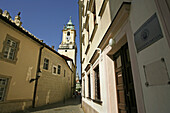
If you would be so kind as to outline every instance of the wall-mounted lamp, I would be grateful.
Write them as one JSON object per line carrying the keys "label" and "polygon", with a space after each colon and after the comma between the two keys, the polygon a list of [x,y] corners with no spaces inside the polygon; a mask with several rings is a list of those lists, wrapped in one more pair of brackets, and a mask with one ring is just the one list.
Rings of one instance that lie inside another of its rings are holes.
{"label": "wall-mounted lamp", "polygon": [[112,46],[116,44],[116,43],[115,39],[111,38],[109,41],[109,45]]}
{"label": "wall-mounted lamp", "polygon": [[30,79],[29,83],[30,81],[30,83],[34,81],[39,79],[42,75],[42,72],[40,71],[36,73],[38,74],[37,75],[35,79]]}
{"label": "wall-mounted lamp", "polygon": [[40,70],[37,74],[37,76],[38,78],[42,76],[42,72]]}

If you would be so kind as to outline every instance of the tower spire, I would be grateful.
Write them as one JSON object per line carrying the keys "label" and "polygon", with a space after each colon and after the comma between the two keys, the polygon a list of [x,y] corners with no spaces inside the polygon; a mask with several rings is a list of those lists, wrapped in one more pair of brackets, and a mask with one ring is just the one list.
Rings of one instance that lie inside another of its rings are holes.
{"label": "tower spire", "polygon": [[72,17],[70,15],[70,20],[69,20],[70,22]]}
{"label": "tower spire", "polygon": [[72,29],[73,31],[74,27],[74,26],[71,19],[72,18],[71,15],[68,23],[67,22],[66,29]]}
{"label": "tower spire", "polygon": [[76,66],[76,61],[77,47],[75,41],[76,35],[76,31],[72,22],[71,17],[70,15],[69,20],[66,25],[66,27],[65,25],[63,29],[62,32],[63,30],[63,35],[61,44],[59,46],[58,51],[59,53],[64,55],[72,59],[73,59],[74,66],[75,64]]}

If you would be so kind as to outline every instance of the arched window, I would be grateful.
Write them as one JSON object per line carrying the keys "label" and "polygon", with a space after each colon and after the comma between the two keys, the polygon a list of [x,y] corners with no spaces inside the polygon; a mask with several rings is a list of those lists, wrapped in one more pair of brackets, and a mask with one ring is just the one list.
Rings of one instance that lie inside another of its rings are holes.
{"label": "arched window", "polygon": [[70,36],[70,32],[67,32],[67,36]]}

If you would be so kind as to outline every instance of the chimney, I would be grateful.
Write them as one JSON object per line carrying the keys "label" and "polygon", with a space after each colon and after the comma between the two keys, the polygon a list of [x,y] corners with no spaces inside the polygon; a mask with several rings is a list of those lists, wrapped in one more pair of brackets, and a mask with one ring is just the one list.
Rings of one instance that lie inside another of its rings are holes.
{"label": "chimney", "polygon": [[3,16],[7,18],[7,19],[11,19],[11,17],[8,11],[6,10],[5,10],[2,15]]}
{"label": "chimney", "polygon": [[54,46],[52,46],[52,49],[54,49]]}
{"label": "chimney", "polygon": [[20,22],[21,17],[20,16],[21,12],[20,11],[16,17],[15,15],[15,20],[14,21],[16,25],[20,27],[22,24],[21,20]]}

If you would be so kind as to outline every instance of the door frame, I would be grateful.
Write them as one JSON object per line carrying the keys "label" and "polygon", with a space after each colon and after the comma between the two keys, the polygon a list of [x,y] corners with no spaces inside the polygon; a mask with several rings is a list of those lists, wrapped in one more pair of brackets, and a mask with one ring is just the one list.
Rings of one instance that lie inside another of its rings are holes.
{"label": "door frame", "polygon": [[[117,82],[118,80],[117,75],[121,73],[122,75],[123,84],[123,88],[125,103],[125,111],[126,109],[127,113],[130,113],[131,110],[130,110],[132,106],[130,104],[131,99],[128,98],[130,98],[129,96],[131,95],[128,95],[129,91],[130,90],[128,86],[129,84],[127,82],[127,78],[131,78],[130,77],[131,76],[132,82],[133,80],[132,84],[133,82],[133,92],[135,96],[135,101],[134,99],[135,103],[136,113],[138,112],[137,103],[134,85],[133,73],[132,72],[131,61],[129,62],[130,64],[131,75],[130,75],[128,75],[129,77],[125,76],[125,74],[127,70],[126,71],[126,66],[127,62],[125,60],[125,56],[123,56],[128,54],[126,52],[125,54],[125,51],[127,47],[129,53],[129,49],[127,41],[125,44],[121,46],[121,47],[113,56],[113,61],[115,62],[114,64],[115,76],[116,88],[116,92],[117,90],[118,91]],[[118,67],[116,70],[116,64],[115,60],[120,56],[121,60],[121,67]],[[118,92],[116,94],[117,94],[117,98],[118,110],[119,113],[119,103],[118,100],[119,102],[118,98],[119,100],[118,96],[119,98],[118,94],[119,96]],[[129,55],[129,61],[130,59],[130,53]],[[118,72],[117,71],[118,69]]]}

